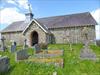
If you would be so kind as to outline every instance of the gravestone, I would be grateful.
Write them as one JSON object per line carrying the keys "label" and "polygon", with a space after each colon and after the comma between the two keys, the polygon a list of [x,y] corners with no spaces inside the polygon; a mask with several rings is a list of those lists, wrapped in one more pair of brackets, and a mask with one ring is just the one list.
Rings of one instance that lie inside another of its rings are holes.
{"label": "gravestone", "polygon": [[6,49],[5,43],[5,39],[2,35],[1,40],[1,44],[0,51],[5,51]]}
{"label": "gravestone", "polygon": [[39,45],[37,44],[34,45],[35,53],[37,53],[41,52],[41,49]]}
{"label": "gravestone", "polygon": [[84,46],[82,50],[81,49],[80,58],[85,59],[97,60],[96,59],[96,55],[89,47],[89,42],[88,33],[88,29],[85,27],[83,30],[83,42]]}
{"label": "gravestone", "polygon": [[5,72],[9,70],[10,66],[10,59],[6,56],[2,57],[0,57],[0,72]]}
{"label": "gravestone", "polygon": [[22,49],[24,50],[18,50],[15,54],[15,61],[24,60],[24,59],[28,59],[29,56],[27,52],[27,49]]}
{"label": "gravestone", "polygon": [[12,52],[12,53],[16,51],[16,42],[15,41],[13,42],[12,43],[11,47],[10,52]]}
{"label": "gravestone", "polygon": [[27,43],[26,45],[27,40],[25,38],[24,42],[23,49],[27,48]]}

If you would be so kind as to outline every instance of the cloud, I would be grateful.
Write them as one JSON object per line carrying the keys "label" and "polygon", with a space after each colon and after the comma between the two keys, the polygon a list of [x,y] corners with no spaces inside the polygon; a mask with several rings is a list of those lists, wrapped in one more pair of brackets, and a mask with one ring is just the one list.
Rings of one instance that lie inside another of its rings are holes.
{"label": "cloud", "polygon": [[100,23],[100,8],[96,10],[91,12],[91,13],[94,18],[98,23],[99,25]]}
{"label": "cloud", "polygon": [[12,4],[16,4],[15,0],[6,0],[7,2]]}
{"label": "cloud", "polygon": [[96,39],[100,39],[100,8],[96,10],[91,12],[92,15],[97,22],[98,24],[96,27]]}
{"label": "cloud", "polygon": [[16,1],[19,3],[19,6],[25,8],[26,9],[30,8],[28,6],[28,0],[20,0]]}
{"label": "cloud", "polygon": [[1,18],[0,19],[0,24],[9,24],[16,21],[25,20],[25,15],[21,13],[20,14],[17,8],[6,8],[0,11]]}
{"label": "cloud", "polygon": [[[30,11],[28,9],[28,0],[1,0],[3,5],[0,5],[1,8],[2,6],[2,10],[0,7],[0,30],[5,28],[5,26],[7,26],[13,22],[18,21],[25,20],[25,13],[24,15],[25,12],[23,11],[28,11],[26,12]],[[10,6],[9,7],[9,5],[10,5]],[[32,7],[31,6],[31,8],[32,8]],[[22,13],[21,14],[21,12],[22,12]],[[24,12],[24,13],[23,14],[23,12]]]}
{"label": "cloud", "polygon": [[28,3],[28,0],[6,0],[8,4],[9,3],[15,5],[16,5],[20,8],[26,9],[30,8],[28,6],[29,1]]}

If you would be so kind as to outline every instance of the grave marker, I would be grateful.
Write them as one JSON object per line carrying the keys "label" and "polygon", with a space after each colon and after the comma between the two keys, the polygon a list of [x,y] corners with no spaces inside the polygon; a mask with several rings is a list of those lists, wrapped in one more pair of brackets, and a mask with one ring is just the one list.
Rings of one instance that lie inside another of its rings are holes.
{"label": "grave marker", "polygon": [[16,42],[15,41],[13,42],[12,43],[11,47],[10,52],[12,52],[12,53],[16,51]]}
{"label": "grave marker", "polygon": [[15,61],[27,59],[29,56],[26,49],[22,49],[24,50],[20,50],[15,53]]}
{"label": "grave marker", "polygon": [[26,41],[27,43],[27,39],[25,39],[24,42],[23,48],[24,50],[27,46]]}
{"label": "grave marker", "polygon": [[10,61],[9,63],[10,59],[6,56],[2,57],[0,57],[0,72],[4,72],[8,71],[8,70],[10,67]]}
{"label": "grave marker", "polygon": [[34,45],[35,53],[37,53],[41,52],[41,49],[39,45],[37,44]]}
{"label": "grave marker", "polygon": [[0,51],[5,51],[6,49],[5,43],[5,39],[3,35],[1,38],[1,46]]}
{"label": "grave marker", "polygon": [[82,50],[81,49],[80,58],[85,59],[89,59],[96,60],[96,56],[94,52],[89,48],[89,43],[88,32],[88,28],[84,27],[82,33],[83,31],[83,42],[84,46]]}

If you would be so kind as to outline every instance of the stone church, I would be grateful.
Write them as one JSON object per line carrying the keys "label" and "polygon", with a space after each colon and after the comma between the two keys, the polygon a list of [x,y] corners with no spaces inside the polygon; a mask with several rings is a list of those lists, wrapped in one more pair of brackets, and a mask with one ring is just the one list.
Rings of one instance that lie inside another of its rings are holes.
{"label": "stone church", "polygon": [[25,21],[21,21],[15,22],[10,25],[3,30],[1,31],[1,35],[5,37],[6,38],[6,42],[9,42],[14,41],[21,45],[23,44],[25,39],[27,40],[27,44],[28,46],[32,46],[37,43],[53,43],[62,44],[71,42],[72,43],[81,43],[83,38],[82,33],[82,29],[85,27],[89,28],[88,29],[88,40],[92,41],[93,43],[95,39],[95,25],[97,25],[96,21],[94,19],[90,13],[88,12],[84,12],[86,13],[80,13],[68,15],[56,16],[51,17],[39,18],[37,19],[33,18],[33,14],[31,13],[29,13],[25,14],[26,18]]}

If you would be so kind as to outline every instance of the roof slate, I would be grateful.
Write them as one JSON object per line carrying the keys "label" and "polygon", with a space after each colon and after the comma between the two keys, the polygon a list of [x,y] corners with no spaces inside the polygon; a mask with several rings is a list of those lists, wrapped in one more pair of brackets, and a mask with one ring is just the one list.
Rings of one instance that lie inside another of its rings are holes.
{"label": "roof slate", "polygon": [[[47,29],[54,28],[69,27],[82,26],[93,25],[97,25],[97,23],[89,12],[84,12],[86,13],[81,13],[68,15],[58,16],[51,17],[43,18],[36,19],[38,23],[42,26],[44,25],[44,27],[49,28]],[[19,22],[15,22],[10,25],[0,32],[10,32],[19,31],[23,31],[28,25],[28,23],[26,23],[23,21],[17,21]]]}
{"label": "roof slate", "polygon": [[93,25],[97,25],[96,21],[94,19],[90,13],[89,12],[85,12],[85,13],[74,14],[68,15],[58,16],[52,17],[42,18],[38,19],[38,22],[40,22],[40,24],[46,25],[47,28],[56,28],[67,27],[80,26]]}

